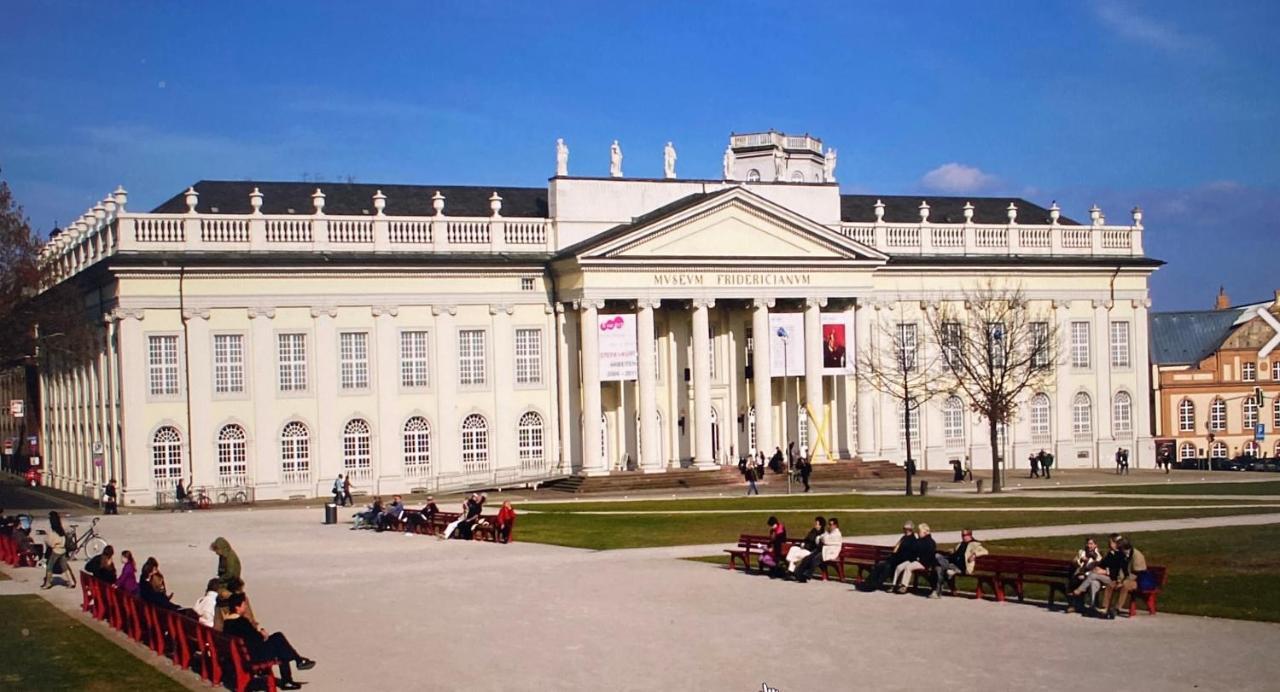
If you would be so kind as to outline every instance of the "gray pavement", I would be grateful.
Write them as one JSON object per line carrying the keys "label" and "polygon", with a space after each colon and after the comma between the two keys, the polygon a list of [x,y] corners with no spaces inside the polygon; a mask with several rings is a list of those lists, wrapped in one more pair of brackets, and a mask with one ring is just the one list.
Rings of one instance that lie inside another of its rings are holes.
{"label": "gray pavement", "polygon": [[[256,612],[267,629],[285,631],[303,653],[320,661],[316,669],[299,674],[310,692],[356,689],[579,690],[758,690],[766,683],[780,691],[863,688],[913,690],[942,685],[949,689],[1060,689],[1079,680],[1085,662],[1089,689],[1271,690],[1280,668],[1269,654],[1280,645],[1280,625],[1168,615],[1107,622],[1067,616],[1027,605],[856,593],[837,583],[785,583],[633,550],[598,552],[531,544],[500,545],[439,541],[429,537],[371,533],[320,524],[320,510],[283,509],[105,517],[99,527],[117,548],[157,557],[178,602],[192,603],[217,564],[207,545],[217,535],[226,536],[238,550]],[[17,579],[4,590],[38,587],[37,570],[7,570]],[[79,593],[58,589],[42,593],[69,611],[77,608]],[[1105,530],[1072,525],[1071,534]]]}

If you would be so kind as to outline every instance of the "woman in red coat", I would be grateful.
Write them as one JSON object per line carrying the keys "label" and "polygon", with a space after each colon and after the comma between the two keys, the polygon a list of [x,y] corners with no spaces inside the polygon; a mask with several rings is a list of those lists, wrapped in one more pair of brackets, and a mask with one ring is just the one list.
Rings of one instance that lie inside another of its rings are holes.
{"label": "woman in red coat", "polygon": [[504,501],[497,515],[497,538],[500,543],[508,543],[510,540],[516,516],[515,512],[510,501]]}

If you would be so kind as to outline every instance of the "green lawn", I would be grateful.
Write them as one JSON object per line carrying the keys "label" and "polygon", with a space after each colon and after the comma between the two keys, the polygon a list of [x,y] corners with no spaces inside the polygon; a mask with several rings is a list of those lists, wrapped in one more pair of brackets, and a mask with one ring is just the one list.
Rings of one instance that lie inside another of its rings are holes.
{"label": "green lawn", "polygon": [[63,613],[37,595],[0,596],[0,689],[17,691],[80,690],[92,692],[139,690],[182,690],[183,687],[88,627]]}
{"label": "green lawn", "polygon": [[1219,483],[1162,484],[1111,486],[1101,486],[1082,488],[1069,488],[1073,490],[1090,491],[1112,495],[1148,494],[1171,495],[1230,495],[1235,496],[1280,495],[1280,480],[1271,481]]}
{"label": "green lawn", "polygon": [[[1166,566],[1169,570],[1168,584],[1159,601],[1159,610],[1179,613],[1253,620],[1280,621],[1280,590],[1274,585],[1280,574],[1280,525],[1265,525],[1138,533],[1128,536],[1146,557],[1149,564]],[[1023,539],[986,543],[991,552],[1027,554],[1071,558],[1082,542],[1078,537]]]}
{"label": "green lawn", "polygon": [[[769,514],[776,514],[787,526],[790,532],[803,535],[815,516],[811,511],[771,512],[766,510],[758,513],[713,514],[625,514],[611,515],[577,514],[566,512],[521,515],[516,530],[518,540],[593,549],[611,549],[660,546],[731,543],[742,533],[764,533]],[[892,534],[899,530],[904,519],[928,522],[936,532],[971,528],[979,532],[984,529],[1042,525],[1052,525],[1231,515],[1246,513],[1272,513],[1280,509],[1251,508],[1087,511],[1075,512],[1016,511],[1012,512],[955,512],[948,508],[932,509],[923,506],[902,511],[864,514],[832,512],[828,515],[839,517],[844,535]]]}

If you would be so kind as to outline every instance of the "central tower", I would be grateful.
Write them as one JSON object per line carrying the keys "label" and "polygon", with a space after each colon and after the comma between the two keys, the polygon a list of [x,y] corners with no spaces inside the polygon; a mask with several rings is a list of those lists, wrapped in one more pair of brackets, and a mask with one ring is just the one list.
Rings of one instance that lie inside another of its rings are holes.
{"label": "central tower", "polygon": [[807,134],[790,135],[770,130],[766,132],[743,134],[731,134],[729,145],[734,157],[732,169],[734,179],[747,182],[770,181],[794,183],[818,183],[829,182],[825,173],[822,141]]}

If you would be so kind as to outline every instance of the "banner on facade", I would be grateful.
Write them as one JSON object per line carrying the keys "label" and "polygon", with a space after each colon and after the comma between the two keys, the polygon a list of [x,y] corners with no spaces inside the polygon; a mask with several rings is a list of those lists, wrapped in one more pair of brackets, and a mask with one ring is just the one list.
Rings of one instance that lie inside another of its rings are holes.
{"label": "banner on facade", "polygon": [[804,372],[804,356],[805,346],[803,326],[803,313],[771,313],[769,317],[770,327],[770,373],[771,377],[794,376],[802,376]]}
{"label": "banner on facade", "polygon": [[601,381],[629,381],[638,379],[638,356],[636,318],[635,314],[599,314],[598,321],[599,370]]}
{"label": "banner on facade", "polygon": [[845,376],[854,374],[855,362],[855,353],[852,342],[853,331],[851,313],[821,313],[823,375],[840,375]]}

